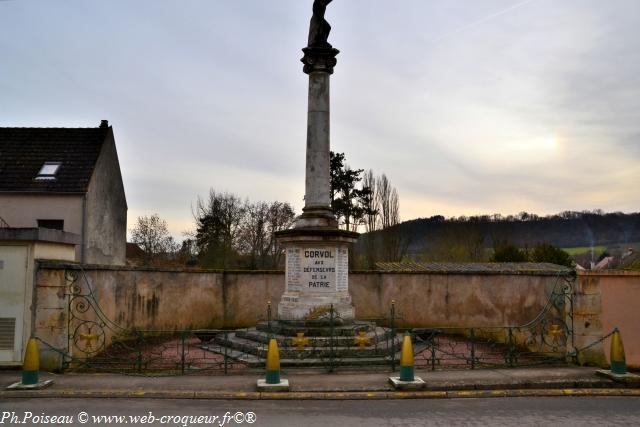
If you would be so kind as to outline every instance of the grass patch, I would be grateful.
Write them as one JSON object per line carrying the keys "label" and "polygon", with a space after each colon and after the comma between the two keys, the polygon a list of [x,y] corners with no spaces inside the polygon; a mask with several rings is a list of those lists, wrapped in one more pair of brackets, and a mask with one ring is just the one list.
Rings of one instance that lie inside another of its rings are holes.
{"label": "grass patch", "polygon": [[[583,246],[583,247],[561,248],[571,256],[580,255],[586,253],[591,253],[592,247],[588,246]],[[607,250],[607,247],[601,245],[599,246],[594,246],[593,250],[596,255],[600,255]]]}

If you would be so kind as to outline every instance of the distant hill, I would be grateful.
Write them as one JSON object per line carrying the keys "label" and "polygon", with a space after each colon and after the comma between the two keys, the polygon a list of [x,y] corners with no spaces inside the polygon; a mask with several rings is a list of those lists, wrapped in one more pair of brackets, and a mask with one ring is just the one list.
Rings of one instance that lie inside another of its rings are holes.
{"label": "distant hill", "polygon": [[626,244],[640,242],[640,213],[605,213],[600,211],[568,212],[542,217],[524,212],[516,216],[503,217],[499,215],[451,218],[447,219],[442,216],[436,216],[406,221],[396,226],[405,243],[407,255],[419,255],[431,250],[447,246],[448,242],[454,243],[463,240],[475,240],[477,247],[492,248],[494,241],[507,241],[521,247],[531,247],[539,243],[549,243],[562,248],[602,246],[609,247],[622,247]]}

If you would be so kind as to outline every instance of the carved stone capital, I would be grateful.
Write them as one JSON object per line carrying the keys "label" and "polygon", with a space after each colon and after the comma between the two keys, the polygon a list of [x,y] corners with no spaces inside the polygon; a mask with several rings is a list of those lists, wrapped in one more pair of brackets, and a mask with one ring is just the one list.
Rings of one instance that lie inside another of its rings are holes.
{"label": "carved stone capital", "polygon": [[332,74],[335,66],[337,63],[336,57],[340,50],[333,48],[321,48],[307,47],[303,49],[304,57],[300,60],[304,63],[303,72],[307,74],[318,71]]}

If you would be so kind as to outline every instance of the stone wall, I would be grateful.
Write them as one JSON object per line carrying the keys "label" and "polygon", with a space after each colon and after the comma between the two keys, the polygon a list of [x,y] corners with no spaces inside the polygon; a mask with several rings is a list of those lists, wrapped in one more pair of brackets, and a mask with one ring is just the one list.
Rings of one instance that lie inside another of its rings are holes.
{"label": "stone wall", "polygon": [[403,326],[420,327],[449,326],[519,326],[531,321],[544,307],[557,280],[556,276],[551,275],[517,274],[470,274],[373,272],[351,274],[349,278],[357,318],[370,318],[387,316],[392,300],[396,300],[396,309],[403,318],[400,322]]}
{"label": "stone wall", "polygon": [[[36,276],[36,334],[46,342],[67,352],[67,327],[70,286],[75,284],[83,294],[87,294],[89,285],[96,301],[105,317],[123,329],[167,330],[209,328],[235,328],[251,326],[265,319],[267,302],[272,301],[274,311],[284,290],[284,273],[279,271],[226,271],[181,271],[101,266],[80,268],[74,264],[41,263]],[[395,299],[401,325],[419,327],[442,326],[517,326],[532,320],[543,308],[557,279],[553,274],[471,274],[376,272],[355,272],[350,274],[350,288],[358,319],[388,317],[391,301]],[[89,320],[97,320],[94,308],[82,313],[82,317]],[[110,340],[113,328],[106,328],[106,342]],[[53,365],[57,364],[54,352],[47,355]],[[75,303],[87,303],[81,298],[76,298]],[[43,366],[52,367],[47,361]]]}
{"label": "stone wall", "polygon": [[[122,328],[169,330],[193,328],[235,328],[251,326],[265,318],[267,301],[272,301],[274,310],[284,290],[284,273],[279,271],[182,271],[109,267],[86,267],[83,273],[76,264],[40,263],[36,276],[35,332],[37,336],[59,349],[67,350],[69,289],[75,275],[77,283],[84,286],[89,282],[100,308],[106,317]],[[417,327],[456,326],[515,326],[527,323],[541,311],[557,281],[556,275],[531,272],[526,274],[438,272],[352,272],[349,277],[350,288],[358,319],[385,318],[394,299],[403,325]],[[574,346],[580,348],[590,345],[617,326],[621,330],[629,366],[640,367],[640,330],[637,326],[639,318],[636,309],[640,304],[640,272],[583,272],[578,274],[574,288],[573,312],[574,316]],[[606,365],[610,345],[608,340],[579,353],[581,363]],[[54,352],[48,351],[43,366],[59,363]]]}
{"label": "stone wall", "polygon": [[[279,271],[181,271],[134,268],[100,267],[85,268],[82,272],[74,265],[42,264],[38,273],[38,287],[45,283],[64,287],[64,276],[59,273],[66,268],[86,277],[104,314],[123,328],[160,329],[221,327],[230,328],[251,326],[265,317],[267,302],[272,300],[274,308],[284,290],[284,273]],[[350,288],[358,319],[387,317],[391,303],[395,299],[397,310],[402,316],[401,323],[406,326],[518,326],[532,320],[546,304],[549,294],[558,281],[553,275],[461,274],[371,272],[356,272],[349,275]]]}

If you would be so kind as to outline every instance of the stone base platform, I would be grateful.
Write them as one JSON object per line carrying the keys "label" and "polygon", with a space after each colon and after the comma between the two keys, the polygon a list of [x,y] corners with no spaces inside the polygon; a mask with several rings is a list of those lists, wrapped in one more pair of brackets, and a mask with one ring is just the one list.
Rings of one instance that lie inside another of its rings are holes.
{"label": "stone base platform", "polygon": [[10,385],[6,387],[6,390],[38,390],[46,388],[53,384],[53,380],[45,380],[39,382],[35,384],[24,384],[21,382],[17,382]]}
{"label": "stone base platform", "polygon": [[267,383],[266,379],[258,379],[257,382],[257,391],[272,392],[288,392],[290,388],[288,379],[281,379],[280,383],[275,384],[271,384]]}
{"label": "stone base platform", "polygon": [[402,340],[402,334],[393,334],[390,329],[377,326],[373,323],[356,321],[351,324],[331,327],[312,323],[273,322],[260,322],[256,327],[229,332],[225,335],[218,335],[208,343],[203,344],[201,348],[218,353],[225,353],[233,359],[247,364],[251,367],[261,367],[265,365],[269,340],[274,337],[278,343],[281,367],[302,367],[349,366],[388,365],[393,354],[394,360],[399,360]]}
{"label": "stone base platform", "polygon": [[403,381],[398,377],[389,377],[389,381],[392,386],[397,390],[406,391],[420,390],[425,388],[426,384],[423,379],[419,377],[415,377],[413,381]]}
{"label": "stone base platform", "polygon": [[596,375],[607,378],[614,381],[629,384],[636,384],[634,385],[640,384],[640,375],[634,374],[628,372],[624,374],[617,374],[609,370],[596,370]]}

